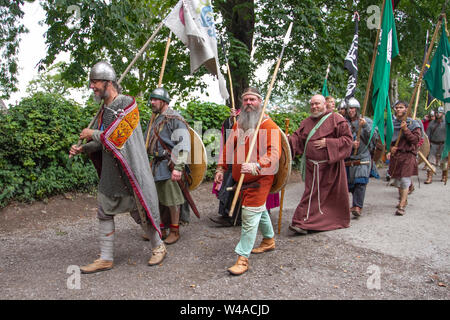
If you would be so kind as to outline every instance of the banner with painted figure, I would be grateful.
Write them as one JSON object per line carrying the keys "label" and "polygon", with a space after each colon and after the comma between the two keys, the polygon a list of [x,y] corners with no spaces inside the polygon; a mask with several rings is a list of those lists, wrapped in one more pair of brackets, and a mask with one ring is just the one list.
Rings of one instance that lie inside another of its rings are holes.
{"label": "banner with painted figure", "polygon": [[217,47],[217,40],[213,12],[210,0],[180,0],[164,20],[164,24],[185,44],[190,51],[190,64],[191,74],[198,70],[203,64],[210,73],[218,77],[221,96],[225,100],[229,98],[225,80],[220,70]]}
{"label": "banner with painted figure", "polygon": [[357,65],[358,55],[358,25],[359,15],[357,18],[355,14],[355,31],[353,39],[350,48],[344,61],[344,68],[348,70],[349,76],[345,97],[345,101],[352,97],[354,97],[357,81],[358,69]]}

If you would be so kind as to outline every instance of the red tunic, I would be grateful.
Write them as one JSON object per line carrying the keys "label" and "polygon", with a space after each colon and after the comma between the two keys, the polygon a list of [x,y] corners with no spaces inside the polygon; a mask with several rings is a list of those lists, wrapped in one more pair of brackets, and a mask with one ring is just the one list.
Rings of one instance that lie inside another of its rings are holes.
{"label": "red tunic", "polygon": [[[244,184],[255,182],[260,184],[260,188],[250,188],[242,191],[243,201],[242,206],[257,207],[264,205],[268,196],[273,183],[274,175],[278,169],[278,163],[280,158],[281,140],[281,134],[277,125],[266,115],[261,124],[251,158],[249,163],[258,162],[262,169],[260,174],[255,176],[250,174],[244,174]],[[238,121],[233,126],[232,131],[222,151],[221,159],[218,165],[227,171],[228,165],[232,164],[232,172],[233,180],[237,182],[240,178],[241,165],[245,162],[252,137],[248,135],[243,139],[242,130],[238,130]]]}
{"label": "red tunic", "polygon": [[[348,227],[350,223],[350,215],[346,173],[344,159],[348,157],[352,150],[352,135],[346,120],[340,115],[333,113],[323,123],[308,142],[306,150],[306,164],[305,191],[292,219],[292,225],[308,230],[317,230],[322,231]],[[310,117],[302,121],[299,128],[289,139],[293,155],[302,155],[308,134],[325,114],[317,118]],[[326,148],[318,149],[313,146],[313,142],[326,137]],[[310,160],[316,160],[316,165]]]}
{"label": "red tunic", "polygon": [[[409,177],[413,176],[418,175],[418,171],[417,154],[419,141],[421,138],[421,127],[415,129],[412,131],[408,129],[403,131],[398,144],[398,148],[396,152],[391,156],[389,166],[389,173],[391,177],[396,179],[404,177]],[[392,141],[391,148],[394,146],[396,141]]]}

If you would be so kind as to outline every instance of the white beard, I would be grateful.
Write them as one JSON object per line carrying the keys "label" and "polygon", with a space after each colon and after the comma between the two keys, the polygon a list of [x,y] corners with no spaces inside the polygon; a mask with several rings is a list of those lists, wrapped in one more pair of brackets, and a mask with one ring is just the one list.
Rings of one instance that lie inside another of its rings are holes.
{"label": "white beard", "polygon": [[244,133],[245,132],[250,129],[256,129],[262,110],[263,109],[259,109],[255,111],[251,111],[249,112],[245,111],[245,107],[243,108],[242,108],[240,113],[239,115],[238,122],[239,128],[243,129]]}
{"label": "white beard", "polygon": [[324,114],[325,112],[324,110],[323,112],[311,113],[311,117],[316,118],[317,118]]}

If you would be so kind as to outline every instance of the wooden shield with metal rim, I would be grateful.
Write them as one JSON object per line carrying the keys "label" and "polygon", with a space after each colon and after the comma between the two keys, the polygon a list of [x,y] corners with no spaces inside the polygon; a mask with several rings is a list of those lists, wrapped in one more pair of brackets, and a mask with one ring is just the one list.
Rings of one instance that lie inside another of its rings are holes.
{"label": "wooden shield with metal rim", "polygon": [[[428,156],[430,152],[430,144],[428,136],[424,133],[423,137],[424,139],[424,140],[423,144],[419,147],[419,151],[426,157],[424,158],[428,157]],[[418,157],[418,164],[422,163],[423,161],[424,160],[420,157]]]}
{"label": "wooden shield with metal rim", "polygon": [[280,129],[281,137],[281,154],[279,162],[279,167],[277,172],[275,175],[273,183],[271,188],[270,193],[277,193],[287,184],[289,177],[291,173],[291,166],[292,160],[291,151],[288,139],[285,133]]}
{"label": "wooden shield with metal rim", "polygon": [[206,174],[207,168],[207,156],[206,149],[201,138],[196,131],[189,127],[190,136],[191,142],[191,151],[189,157],[190,162],[189,163],[190,173],[188,176],[189,190],[191,191],[196,189],[202,182]]}

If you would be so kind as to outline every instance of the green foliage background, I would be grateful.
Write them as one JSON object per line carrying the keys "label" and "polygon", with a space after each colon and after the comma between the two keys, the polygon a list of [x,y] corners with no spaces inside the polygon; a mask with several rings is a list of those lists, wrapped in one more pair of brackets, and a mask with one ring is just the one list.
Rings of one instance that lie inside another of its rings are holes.
{"label": "green foliage background", "polygon": [[32,97],[23,99],[19,104],[0,116],[0,130],[2,134],[0,138],[0,207],[4,206],[13,199],[26,202],[45,198],[52,195],[73,190],[89,191],[97,182],[97,175],[89,160],[84,157],[75,157],[69,161],[68,155],[69,147],[77,141],[80,128],[87,126],[93,106],[82,108],[73,101],[67,100],[56,94],[35,93]]}
{"label": "green foliage background", "polygon": [[[0,170],[0,208],[14,200],[22,202],[30,202],[47,198],[53,195],[71,191],[91,192],[95,189],[98,182],[97,174],[90,160],[84,155],[68,159],[69,147],[78,141],[79,132],[88,125],[99,106],[90,99],[84,108],[72,100],[67,99],[56,93],[35,92],[32,96],[25,98],[17,105],[11,108],[5,113],[0,113]],[[205,146],[215,144],[217,151],[220,140],[216,135],[203,135],[208,129],[216,129],[219,133],[223,122],[229,115],[229,110],[227,106],[208,102],[190,101],[185,109],[179,106],[175,107],[192,127],[196,130],[196,122],[201,122],[201,133]],[[284,132],[284,122],[286,118],[290,119],[289,133],[293,132],[308,114],[301,111],[285,112],[270,112],[271,116]],[[138,98],[142,128],[145,130],[151,116],[151,109],[143,99]],[[208,167],[206,180],[212,180],[216,164],[211,162]]]}

